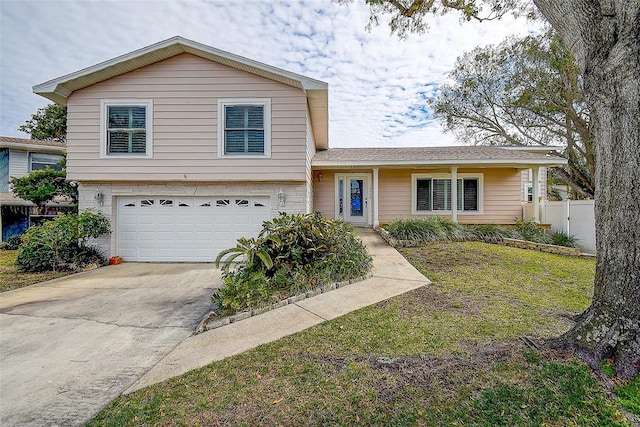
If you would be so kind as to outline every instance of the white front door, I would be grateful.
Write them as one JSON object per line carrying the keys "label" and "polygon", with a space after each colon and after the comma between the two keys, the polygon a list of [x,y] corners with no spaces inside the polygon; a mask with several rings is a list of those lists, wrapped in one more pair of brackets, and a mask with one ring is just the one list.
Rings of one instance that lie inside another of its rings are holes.
{"label": "white front door", "polygon": [[371,225],[370,210],[370,202],[371,198],[370,189],[370,174],[346,174],[344,175],[336,175],[336,217],[341,218],[350,223],[358,225]]}

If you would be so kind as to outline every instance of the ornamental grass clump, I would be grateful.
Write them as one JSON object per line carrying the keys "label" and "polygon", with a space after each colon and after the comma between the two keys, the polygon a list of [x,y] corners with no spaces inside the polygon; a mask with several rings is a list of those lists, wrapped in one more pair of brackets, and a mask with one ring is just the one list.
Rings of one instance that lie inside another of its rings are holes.
{"label": "ornamental grass clump", "polygon": [[499,243],[506,239],[513,239],[524,240],[537,243],[550,244],[568,247],[577,247],[577,240],[574,235],[569,235],[563,232],[555,232],[551,234],[546,234],[544,229],[532,220],[516,219],[514,228],[493,224],[464,225],[439,217],[430,217],[423,219],[400,219],[391,222],[383,228],[396,240],[407,242],[412,246],[418,246],[425,243],[448,241],[482,241],[488,243]]}
{"label": "ornamental grass clump", "polygon": [[393,221],[383,228],[394,238],[398,240],[408,241],[417,244],[422,243],[444,241],[461,241],[470,240],[473,236],[465,226],[443,218],[437,217],[431,217],[424,219],[402,219]]}
{"label": "ornamental grass clump", "polygon": [[[352,227],[343,221],[325,218],[317,214],[282,214],[278,218],[263,223],[263,228],[256,239],[239,239],[237,246],[221,252],[216,259],[216,265],[222,267],[224,286],[214,293],[212,298],[219,314],[224,315],[262,307],[286,298],[293,295],[320,288],[331,283],[354,279],[368,274],[372,266],[372,259],[361,240],[354,236]],[[231,269],[232,261],[240,260],[235,269]]]}
{"label": "ornamental grass clump", "polygon": [[479,224],[468,226],[468,229],[475,238],[470,240],[477,240],[489,243],[501,243],[505,238],[522,239],[522,237],[515,229],[495,224]]}
{"label": "ornamental grass clump", "polygon": [[553,245],[568,247],[575,248],[573,247],[578,247],[577,241],[579,240],[575,236],[561,231],[556,231],[558,232],[553,232],[550,236],[551,241]]}

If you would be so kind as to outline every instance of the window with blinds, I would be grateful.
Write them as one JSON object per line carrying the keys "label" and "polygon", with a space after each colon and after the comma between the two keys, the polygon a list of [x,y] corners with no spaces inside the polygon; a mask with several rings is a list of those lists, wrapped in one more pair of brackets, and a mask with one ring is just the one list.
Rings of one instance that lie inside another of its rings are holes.
{"label": "window with blinds", "polygon": [[107,131],[108,135],[107,146],[107,152],[110,154],[146,154],[146,108],[139,106],[108,106],[108,120]]}
{"label": "window with blinds", "polygon": [[152,131],[152,101],[148,100],[101,100],[101,116],[102,125],[101,134],[102,156],[119,156],[151,157]]}
{"label": "window with blinds", "polygon": [[[444,178],[435,178],[426,177],[415,179],[415,212],[446,211],[451,211],[451,180]],[[457,179],[457,211],[479,211],[479,177],[469,177]]]}
{"label": "window with blinds", "polygon": [[264,106],[260,105],[235,105],[233,106],[225,106],[225,127],[224,132],[225,150],[225,154],[239,153],[244,154],[264,154],[265,141],[264,122]]}
{"label": "window with blinds", "polygon": [[219,138],[218,151],[219,156],[258,157],[270,157],[271,153],[270,139],[271,103],[270,99],[218,99],[218,134]]}

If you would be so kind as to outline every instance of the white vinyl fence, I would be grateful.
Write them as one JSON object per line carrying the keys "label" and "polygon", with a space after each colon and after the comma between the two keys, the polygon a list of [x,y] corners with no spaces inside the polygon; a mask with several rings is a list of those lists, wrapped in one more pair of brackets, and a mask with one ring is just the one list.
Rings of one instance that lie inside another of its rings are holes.
{"label": "white vinyl fence", "polygon": [[[584,252],[596,254],[594,207],[594,200],[565,200],[555,202],[542,201],[540,204],[540,222],[544,224],[550,224],[553,231],[561,231],[574,236],[578,239],[578,244]],[[523,217],[526,219],[533,219],[533,203],[525,203],[523,206]]]}

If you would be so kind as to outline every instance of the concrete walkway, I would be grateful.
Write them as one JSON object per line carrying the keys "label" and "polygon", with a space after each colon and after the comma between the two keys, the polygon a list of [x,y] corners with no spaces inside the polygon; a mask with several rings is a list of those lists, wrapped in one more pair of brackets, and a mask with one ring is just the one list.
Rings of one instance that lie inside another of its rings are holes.
{"label": "concrete walkway", "polygon": [[358,229],[358,233],[374,258],[373,276],[368,279],[243,320],[187,338],[161,360],[124,393],[127,394],[150,385],[163,381],[216,361],[241,353],[265,343],[271,342],[318,324],[420,287],[431,282],[403,258],[396,250],[391,247],[372,229]]}

